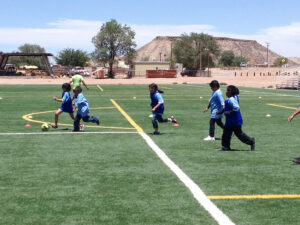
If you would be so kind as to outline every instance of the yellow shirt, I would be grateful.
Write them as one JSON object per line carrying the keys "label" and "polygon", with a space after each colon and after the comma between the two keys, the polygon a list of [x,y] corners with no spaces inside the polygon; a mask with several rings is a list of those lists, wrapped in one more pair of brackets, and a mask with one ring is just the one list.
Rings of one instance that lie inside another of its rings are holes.
{"label": "yellow shirt", "polygon": [[73,88],[74,90],[77,86],[81,86],[81,82],[84,80],[82,76],[77,74],[78,75],[74,75],[71,79],[71,82],[73,82]]}

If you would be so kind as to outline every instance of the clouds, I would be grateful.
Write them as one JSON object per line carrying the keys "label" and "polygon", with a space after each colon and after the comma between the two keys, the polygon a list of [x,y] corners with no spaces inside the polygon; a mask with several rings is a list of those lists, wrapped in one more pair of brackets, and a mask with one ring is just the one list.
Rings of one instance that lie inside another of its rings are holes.
{"label": "clouds", "polygon": [[[16,51],[19,46],[25,43],[38,44],[45,48],[49,52],[56,54],[61,50],[68,47],[83,50],[89,52],[93,51],[94,47],[91,41],[100,29],[104,21],[75,20],[65,19],[61,19],[53,22],[49,22],[44,28],[32,29],[34,28],[0,28],[0,51],[4,49],[7,51]],[[194,32],[198,33],[203,32],[218,37],[227,37],[245,39],[255,40],[264,45],[268,41],[270,44],[270,49],[277,53],[288,57],[295,56],[300,56],[300,47],[299,43],[300,37],[300,23],[295,22],[288,25],[279,27],[272,27],[261,30],[256,34],[248,35],[220,32],[217,27],[210,25],[148,25],[126,24],[129,26],[136,32],[136,42],[139,48],[140,47],[149,42],[157,36],[179,36],[183,33],[187,33]]]}

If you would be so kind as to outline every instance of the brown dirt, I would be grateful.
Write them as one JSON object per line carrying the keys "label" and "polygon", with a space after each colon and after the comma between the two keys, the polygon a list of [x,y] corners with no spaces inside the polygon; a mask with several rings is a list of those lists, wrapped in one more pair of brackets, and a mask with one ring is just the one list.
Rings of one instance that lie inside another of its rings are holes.
{"label": "brown dirt", "polygon": [[[85,78],[86,85],[93,84],[147,84],[151,83],[164,84],[169,84],[176,83],[180,84],[184,83],[193,84],[205,84],[209,83],[213,79],[217,80],[221,83],[231,84],[238,86],[251,87],[266,88],[271,86],[275,87],[276,81],[276,72],[283,72],[289,69],[265,69],[246,69],[237,71],[233,71],[214,69],[212,71],[212,77],[183,77],[179,76],[176,78],[171,78],[167,79],[163,78],[139,78],[139,77],[131,79],[103,79]],[[51,84],[55,85],[64,83],[69,81],[69,78],[44,78],[12,77],[0,77],[0,85],[24,85],[47,84]],[[272,75],[268,76],[268,72]]]}

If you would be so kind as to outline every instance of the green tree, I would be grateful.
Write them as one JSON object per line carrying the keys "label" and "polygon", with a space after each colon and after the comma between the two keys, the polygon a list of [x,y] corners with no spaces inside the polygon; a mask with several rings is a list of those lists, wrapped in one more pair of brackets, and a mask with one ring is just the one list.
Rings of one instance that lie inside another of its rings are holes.
{"label": "green tree", "polygon": [[233,63],[235,56],[233,52],[234,51],[228,50],[224,50],[226,51],[223,51],[220,57],[219,62],[221,64],[224,66],[231,66]]}
{"label": "green tree", "polygon": [[283,57],[279,57],[275,59],[273,63],[274,63],[274,65],[282,67],[280,66],[284,66],[283,65],[288,63],[288,59]]}
{"label": "green tree", "polygon": [[56,62],[61,65],[71,67],[78,66],[83,67],[87,65],[87,63],[90,59],[87,53],[83,51],[70,48],[63,49],[65,50],[60,51],[57,57],[55,57]]}
{"label": "green tree", "polygon": [[201,64],[201,69],[205,69],[208,65],[212,65],[212,56],[218,56],[219,52],[219,47],[215,39],[211,36],[207,34],[201,33],[200,34],[196,33],[190,33],[190,35],[184,34],[181,35],[181,39],[176,41],[175,42],[172,50],[174,54],[176,62],[182,63],[184,67],[190,70],[196,70],[200,68],[200,62]]}
{"label": "green tree", "polygon": [[[45,69],[45,66],[43,61],[41,57],[37,57],[21,56],[11,56],[13,57],[9,57],[8,63],[11,64],[13,64],[18,67],[18,66],[25,65],[33,65],[38,66],[39,69]],[[18,48],[19,51],[23,53],[45,53],[45,49],[42,47],[36,44],[24,44]]]}
{"label": "green tree", "polygon": [[133,41],[135,36],[135,32],[131,30],[129,26],[120,24],[114,19],[102,25],[100,30],[97,35],[93,37],[92,42],[96,48],[92,55],[93,60],[98,61],[109,64],[109,77],[114,78],[114,75],[112,69],[118,55],[118,57],[124,56],[127,63],[131,64],[136,53],[134,47],[136,47],[136,43]]}
{"label": "green tree", "polygon": [[241,65],[241,63],[245,63],[248,62],[248,59],[242,56],[235,56],[232,63],[233,66],[237,66],[237,67]]}

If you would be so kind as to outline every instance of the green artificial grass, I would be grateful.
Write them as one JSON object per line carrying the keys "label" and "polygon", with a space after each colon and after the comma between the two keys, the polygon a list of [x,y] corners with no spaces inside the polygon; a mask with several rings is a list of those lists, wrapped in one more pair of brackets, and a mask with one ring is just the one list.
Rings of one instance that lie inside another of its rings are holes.
{"label": "green artificial grass", "polygon": [[[0,218],[1,224],[162,224],[217,224],[193,197],[190,192],[155,154],[139,134],[74,134],[36,135],[0,135]],[[244,122],[243,131],[250,136],[257,138],[256,150],[252,152],[249,147],[233,136],[231,146],[235,151],[220,151],[222,130],[216,125],[216,142],[204,142],[203,138],[208,135],[210,112],[202,113],[212,93],[208,85],[161,85],[165,104],[165,116],[174,115],[181,126],[173,127],[171,123],[159,124],[160,136],[152,136],[151,112],[148,85],[102,85],[103,93],[95,86],[83,91],[91,107],[91,115],[99,116],[101,121],[100,127],[86,123],[85,131],[114,132],[130,132],[135,131],[129,123],[113,105],[109,99],[114,99],[117,103],[153,140],[208,196],[247,195],[262,195],[299,194],[300,166],[291,163],[291,159],[300,155],[299,147],[300,143],[299,138],[300,116],[295,118],[290,125],[286,119],[293,113],[294,109],[271,106],[268,103],[297,108],[300,103],[300,93],[293,91],[240,88],[240,106]],[[18,86],[8,85],[0,88],[0,133],[41,132],[41,124],[21,119],[25,114],[32,114],[34,120],[53,123],[55,111],[61,104],[52,100],[52,96],[61,97],[61,85]],[[236,224],[300,224],[297,217],[300,206],[300,199],[249,199],[227,200],[211,200]],[[60,114],[59,123],[67,124],[55,129],[50,129],[47,133],[62,132],[71,133],[72,121],[68,114]],[[32,127],[25,127],[25,123],[30,123]],[[227,86],[222,86],[223,94]]]}

